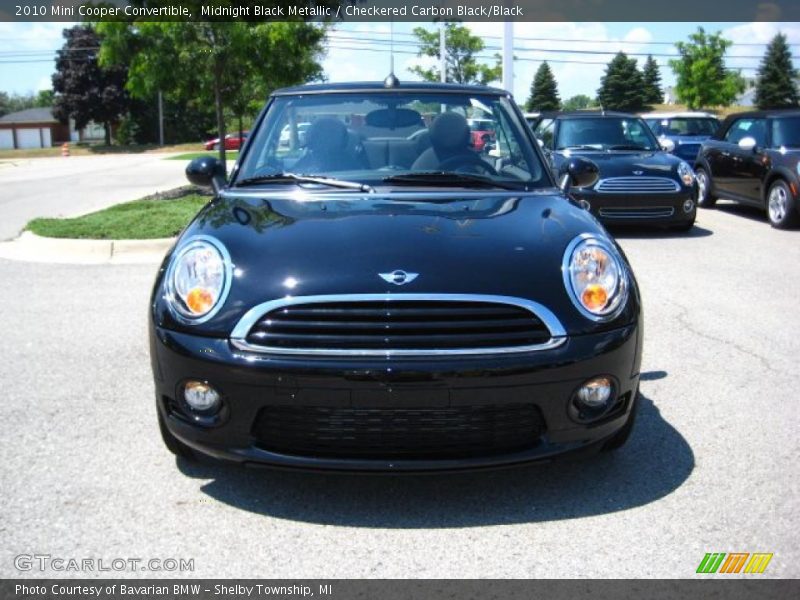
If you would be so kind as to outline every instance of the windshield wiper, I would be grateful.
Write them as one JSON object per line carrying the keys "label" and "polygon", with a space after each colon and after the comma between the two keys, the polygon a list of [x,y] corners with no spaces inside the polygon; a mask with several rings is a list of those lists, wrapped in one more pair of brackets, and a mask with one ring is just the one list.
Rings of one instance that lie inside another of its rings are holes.
{"label": "windshield wiper", "polygon": [[608,147],[608,150],[652,150],[649,148],[641,145],[631,144],[622,144],[618,145],[613,145]]}
{"label": "windshield wiper", "polygon": [[557,148],[557,151],[572,150],[588,150],[601,151],[603,148],[599,148],[595,145],[573,145],[567,146]]}
{"label": "windshield wiper", "polygon": [[435,186],[446,186],[459,185],[467,187],[493,187],[510,190],[520,190],[520,187],[508,182],[498,181],[486,176],[447,171],[423,171],[385,177],[382,182],[389,183],[414,185],[425,184]]}
{"label": "windshield wiper", "polygon": [[345,189],[350,189],[365,192],[374,192],[374,189],[369,185],[356,182],[352,182],[329,177],[298,174],[284,172],[272,174],[256,176],[244,179],[236,182],[236,187],[258,184],[283,183],[302,183],[323,185]]}

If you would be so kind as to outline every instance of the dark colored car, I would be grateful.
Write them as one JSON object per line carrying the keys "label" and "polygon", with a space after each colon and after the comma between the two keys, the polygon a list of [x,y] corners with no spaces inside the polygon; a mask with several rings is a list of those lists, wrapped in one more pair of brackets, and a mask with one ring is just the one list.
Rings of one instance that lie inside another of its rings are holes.
{"label": "dark colored car", "polygon": [[[246,140],[250,132],[244,132],[240,135],[238,134],[229,134],[225,136],[225,150],[239,150]],[[205,150],[218,150],[220,146],[220,141],[218,137],[207,141],[204,145]]]}
{"label": "dark colored car", "polygon": [[701,143],[710,138],[719,129],[720,121],[713,114],[701,112],[689,112],[663,113],[659,112],[641,115],[661,143],[668,151],[694,165]]}
{"label": "dark colored car", "polygon": [[[191,182],[215,187],[215,198],[200,211],[165,258],[156,280],[150,307],[150,344],[159,424],[168,449],[187,457],[200,453],[237,462],[316,469],[413,471],[507,465],[620,446],[630,434],[636,409],[642,347],[642,315],[636,282],[624,254],[600,224],[558,187],[520,111],[505,91],[479,86],[391,82],[307,86],[277,91],[272,95],[227,182],[221,164],[211,156],[194,160],[186,170]],[[487,156],[472,149],[467,118],[479,111],[497,134],[497,145]],[[285,150],[278,141],[289,119],[311,123],[304,148]],[[575,160],[564,173],[565,185],[588,185],[598,174],[591,161]],[[419,108],[437,112],[423,121]]]}
{"label": "dark colored car", "polygon": [[711,208],[719,197],[764,209],[771,225],[777,228],[789,228],[800,222],[800,110],[741,112],[727,117],[718,132],[702,146],[695,165],[699,189],[699,206]]}
{"label": "dark colored car", "polygon": [[557,172],[576,157],[591,159],[600,168],[600,177],[596,184],[572,190],[573,197],[588,203],[591,212],[606,224],[647,224],[660,225],[683,231],[691,230],[696,216],[696,188],[694,172],[687,162],[665,151],[643,120],[633,115],[615,112],[578,111],[565,113],[542,113],[534,130],[550,157],[553,169]]}

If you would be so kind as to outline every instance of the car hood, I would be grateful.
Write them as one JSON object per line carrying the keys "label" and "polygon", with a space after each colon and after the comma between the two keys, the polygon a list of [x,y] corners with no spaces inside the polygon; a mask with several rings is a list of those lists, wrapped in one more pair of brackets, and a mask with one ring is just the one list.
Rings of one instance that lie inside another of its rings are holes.
{"label": "car hood", "polygon": [[553,154],[553,162],[556,170],[571,157],[578,156],[593,161],[598,165],[600,172],[600,178],[637,175],[670,177],[677,178],[676,172],[677,166],[682,160],[663,151],[634,152],[614,151],[609,152],[575,151],[570,151],[569,153],[557,152]]}
{"label": "car hood", "polygon": [[[245,311],[263,302],[290,295],[434,293],[482,294],[522,297],[541,303],[555,313],[569,332],[597,331],[597,325],[582,317],[570,302],[564,286],[561,265],[566,246],[580,233],[608,234],[591,215],[553,190],[544,193],[453,193],[419,194],[409,193],[371,194],[351,193],[311,194],[301,199],[291,199],[291,195],[226,192],[200,212],[178,243],[196,235],[210,235],[225,244],[236,270],[226,305],[206,325],[210,334],[227,335]],[[397,270],[420,274],[402,287],[385,281],[379,275]],[[162,311],[157,320],[169,320],[168,312]]]}

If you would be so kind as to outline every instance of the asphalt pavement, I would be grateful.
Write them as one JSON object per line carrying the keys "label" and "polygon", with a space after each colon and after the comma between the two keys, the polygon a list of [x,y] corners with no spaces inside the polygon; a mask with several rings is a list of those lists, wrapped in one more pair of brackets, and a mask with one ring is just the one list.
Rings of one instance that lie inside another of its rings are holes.
{"label": "asphalt pavement", "polygon": [[638,230],[617,233],[641,284],[646,316],[641,413],[630,443],[615,454],[499,472],[395,477],[272,472],[178,461],[162,447],[156,425],[146,338],[146,307],[156,265],[55,265],[0,261],[0,379],[2,386],[0,451],[0,576],[89,576],[93,573],[16,571],[13,557],[25,553],[67,558],[193,558],[199,577],[456,577],[691,577],[706,552],[774,552],[764,577],[800,577],[797,525],[800,520],[800,439],[797,434],[798,387],[794,383],[800,351],[799,279],[800,231],[773,231],[760,213],[723,204],[717,210],[700,210],[697,228],[688,235]]}
{"label": "asphalt pavement", "polygon": [[4,160],[0,160],[0,241],[15,238],[30,220],[37,217],[69,217],[98,210],[125,201],[134,200],[157,191],[164,191],[186,184],[184,172],[186,161],[164,159],[169,154],[157,153],[136,154],[119,154]]}

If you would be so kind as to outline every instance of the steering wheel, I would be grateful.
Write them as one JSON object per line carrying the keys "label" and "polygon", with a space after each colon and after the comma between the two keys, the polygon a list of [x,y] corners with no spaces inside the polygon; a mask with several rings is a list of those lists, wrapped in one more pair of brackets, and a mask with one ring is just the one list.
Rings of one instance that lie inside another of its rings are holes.
{"label": "steering wheel", "polygon": [[454,168],[460,166],[474,166],[482,169],[490,174],[495,176],[499,175],[496,169],[485,161],[477,154],[467,153],[469,154],[461,154],[445,160],[439,164],[439,168],[443,170],[448,170],[448,168]]}

